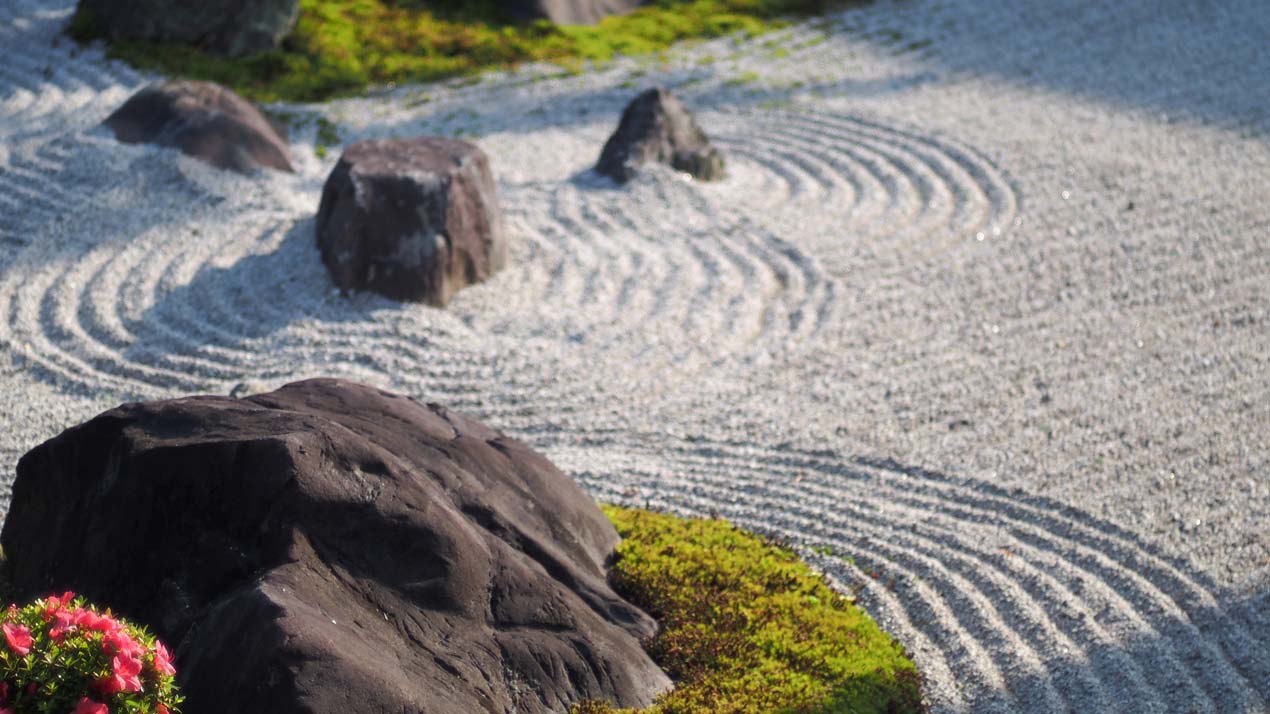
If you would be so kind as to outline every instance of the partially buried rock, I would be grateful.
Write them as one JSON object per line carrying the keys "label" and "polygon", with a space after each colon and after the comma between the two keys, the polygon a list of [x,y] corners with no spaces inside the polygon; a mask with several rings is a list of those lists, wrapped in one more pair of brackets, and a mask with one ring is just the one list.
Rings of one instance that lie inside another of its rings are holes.
{"label": "partially buried rock", "polygon": [[211,396],[123,405],[44,443],[21,458],[1,542],[17,600],[69,588],[151,627],[164,641],[177,642],[177,665],[188,714],[220,712],[425,712],[443,714],[563,712],[580,699],[609,699],[624,707],[645,706],[670,683],[639,645],[656,630],[654,621],[609,589],[604,568],[620,538],[580,487],[524,444],[456,413],[357,384],[335,380],[311,380],[240,400]]}
{"label": "partially buried rock", "polygon": [[229,169],[245,173],[262,168],[292,171],[288,143],[282,134],[283,129],[270,123],[254,106],[228,88],[209,82],[174,80],[155,83],[141,90],[105,120],[104,124],[111,129],[119,140],[128,143],[146,143],[175,148],[219,168]]}
{"label": "partially buried rock", "polygon": [[300,0],[80,0],[79,11],[94,32],[110,40],[145,40],[186,44],[230,56],[239,56],[274,49],[292,31],[298,19]]}
{"label": "partially buried rock", "polygon": [[591,25],[610,15],[623,14],[643,4],[643,0],[504,0],[504,5],[511,14],[524,18],[544,18],[556,24]]}
{"label": "partially buried rock", "polygon": [[346,290],[371,290],[394,299],[445,305],[458,289],[487,279],[506,263],[507,247],[504,224],[488,159],[478,147],[466,141],[441,138],[416,138],[412,139],[358,141],[347,148],[325,184],[316,223],[317,241],[323,259],[337,286]]}
{"label": "partially buried rock", "polygon": [[657,87],[645,91],[629,104],[623,113],[618,129],[607,141],[595,170],[623,184],[634,177],[641,166],[650,163],[664,164],[703,180],[722,178],[724,167],[723,158],[679,99],[663,88]]}

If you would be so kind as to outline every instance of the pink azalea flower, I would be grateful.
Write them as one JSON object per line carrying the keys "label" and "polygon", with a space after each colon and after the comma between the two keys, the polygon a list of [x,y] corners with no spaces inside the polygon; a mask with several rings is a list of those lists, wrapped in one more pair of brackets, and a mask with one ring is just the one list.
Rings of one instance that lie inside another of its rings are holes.
{"label": "pink azalea flower", "polygon": [[4,707],[0,709],[0,714],[16,714],[14,709],[10,707]]}
{"label": "pink azalea flower", "polygon": [[134,692],[141,692],[142,686],[139,677],[142,667],[141,661],[136,657],[126,654],[117,654],[112,659],[113,678],[118,682],[121,691]]}
{"label": "pink azalea flower", "polygon": [[176,670],[171,661],[171,655],[165,646],[160,642],[156,641],[155,646],[155,651],[153,663],[155,670],[161,675],[166,676],[170,676],[174,675]]}
{"label": "pink azalea flower", "polygon": [[[158,703],[156,707],[156,714],[170,714],[168,707],[162,703]],[[0,714],[4,714],[4,712],[0,710]]]}
{"label": "pink azalea flower", "polygon": [[23,625],[17,625],[10,623],[5,623],[2,627],[3,633],[9,647],[19,656],[25,656],[30,650],[33,641],[29,629]]}
{"label": "pink azalea flower", "polygon": [[49,636],[55,642],[59,644],[63,642],[66,635],[76,629],[74,622],[74,614],[66,610],[59,610],[53,614],[53,623],[49,631]]}
{"label": "pink azalea flower", "polygon": [[121,628],[110,632],[107,632],[103,638],[103,647],[108,654],[125,654],[134,657],[140,657],[143,651],[141,645],[131,638],[126,631]]}
{"label": "pink azalea flower", "polygon": [[54,595],[47,596],[44,601],[43,617],[46,622],[50,620],[56,612],[60,611],[69,605],[74,598],[74,594],[68,590],[60,596]]}
{"label": "pink azalea flower", "polygon": [[82,697],[77,704],[73,714],[109,714],[109,710],[106,704],[95,702],[86,697]]}
{"label": "pink azalea flower", "polygon": [[108,615],[100,615],[88,609],[75,610],[75,624],[83,629],[97,631],[105,633],[111,633],[119,630],[120,626],[118,622]]}

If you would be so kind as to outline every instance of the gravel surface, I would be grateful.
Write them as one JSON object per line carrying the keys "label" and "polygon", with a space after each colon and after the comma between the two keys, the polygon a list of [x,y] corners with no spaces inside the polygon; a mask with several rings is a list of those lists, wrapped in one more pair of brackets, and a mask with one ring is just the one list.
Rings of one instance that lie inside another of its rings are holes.
{"label": "gravel surface", "polygon": [[[574,76],[549,67],[437,86],[386,88],[365,99],[280,108],[301,119],[292,139],[298,173],[236,176],[155,147],[123,146],[95,126],[147,79],[56,36],[72,9],[68,0],[8,0],[0,15],[0,483],[10,484],[16,457],[43,439],[122,400],[269,387],[309,375],[349,376],[465,410],[537,445],[604,499],[722,515],[794,542],[914,652],[934,712],[1265,712],[1270,695],[1270,50],[1270,10],[1263,0],[1160,2],[929,0],[881,2],[756,38],[703,42],[655,60],[626,60]],[[313,212],[338,151],[317,158],[316,117],[334,121],[344,139],[436,133],[473,137],[492,157],[514,242],[511,268],[438,310],[333,292],[313,242]],[[706,186],[656,171],[620,189],[589,171],[626,101],[653,82],[676,88],[729,159],[729,178]]]}

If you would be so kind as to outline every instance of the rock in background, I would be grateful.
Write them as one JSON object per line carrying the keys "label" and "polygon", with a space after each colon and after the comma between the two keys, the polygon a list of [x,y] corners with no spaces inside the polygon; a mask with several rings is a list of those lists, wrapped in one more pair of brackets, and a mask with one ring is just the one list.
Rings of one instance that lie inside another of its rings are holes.
{"label": "rock in background", "polygon": [[607,16],[627,13],[645,2],[641,0],[508,0],[507,5],[509,12],[516,16],[524,18],[545,18],[556,24],[593,24]]}
{"label": "rock in background", "polygon": [[293,30],[299,15],[299,0],[80,0],[79,11],[89,13],[95,30],[108,40],[144,40],[192,45],[228,56],[240,56],[274,49]]}
{"label": "rock in background", "polygon": [[723,177],[724,163],[721,154],[713,147],[693,116],[673,94],[660,86],[644,91],[625,108],[617,130],[606,143],[596,167],[597,172],[623,183],[634,177],[641,166],[650,163],[664,164],[704,181]]}
{"label": "rock in background", "polygon": [[325,184],[316,223],[317,241],[324,261],[338,287],[347,290],[371,290],[397,300],[419,301],[443,307],[458,289],[485,280],[505,265],[507,250],[504,223],[488,158],[478,147],[466,141],[440,138],[357,141],[347,148]]}
{"label": "rock in background", "polygon": [[579,487],[528,446],[457,414],[354,383],[314,379],[248,398],[201,397],[124,405],[63,433],[23,456],[1,538],[18,600],[70,588],[147,626],[177,647],[180,683],[188,698],[185,713],[244,712],[424,711],[434,714],[558,712],[584,698],[611,699],[623,706],[644,706],[670,682],[641,649],[640,640],[655,633],[655,622],[610,590],[604,567],[619,539],[613,527]]}
{"label": "rock in background", "polygon": [[217,167],[246,173],[263,167],[292,172],[288,143],[282,127],[272,124],[250,103],[226,87],[211,82],[170,80],[155,83],[142,89],[105,120],[104,125],[110,128],[118,139],[126,143],[146,143],[175,148]]}

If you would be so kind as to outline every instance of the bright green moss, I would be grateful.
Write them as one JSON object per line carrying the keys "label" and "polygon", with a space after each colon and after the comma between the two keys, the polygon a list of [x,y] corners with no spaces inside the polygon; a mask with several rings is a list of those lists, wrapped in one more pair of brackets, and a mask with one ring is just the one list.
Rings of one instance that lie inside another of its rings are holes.
{"label": "bright green moss", "polygon": [[[584,61],[605,62],[617,54],[651,54],[687,38],[714,37],[739,32],[756,34],[780,25],[782,17],[823,12],[837,0],[657,0],[627,15],[606,18],[595,26],[555,26],[546,22],[519,23],[501,15],[493,2],[397,0],[301,0],[301,15],[295,30],[278,50],[238,59],[225,59],[184,46],[122,41],[111,47],[111,54],[136,66],[169,74],[217,81],[257,100],[315,101],[358,91],[368,86],[407,81],[429,81],[532,61],[555,61],[573,67]],[[80,11],[67,31],[82,42],[98,35],[95,19]]]}
{"label": "bright green moss", "polygon": [[[651,654],[676,682],[676,688],[639,714],[897,714],[922,711],[918,671],[899,646],[846,597],[834,591],[793,554],[720,520],[686,519],[640,510],[604,507],[623,538],[611,576],[618,591],[656,616],[663,630],[648,646]],[[574,714],[614,714],[618,711],[603,703],[589,702],[574,707]]]}

